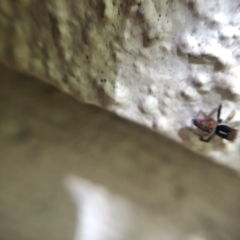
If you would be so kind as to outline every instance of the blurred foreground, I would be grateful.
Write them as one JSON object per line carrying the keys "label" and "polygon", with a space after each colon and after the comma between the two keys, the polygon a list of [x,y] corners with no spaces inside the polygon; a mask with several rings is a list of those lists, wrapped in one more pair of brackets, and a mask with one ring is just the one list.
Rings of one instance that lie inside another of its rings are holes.
{"label": "blurred foreground", "polygon": [[182,239],[193,240],[240,240],[240,179],[234,172],[214,164],[183,148],[179,145],[135,124],[126,121],[95,107],[82,105],[52,87],[31,78],[1,67],[0,112],[0,239],[7,240],[71,240],[75,235],[77,240],[113,240],[117,239],[176,240]]}

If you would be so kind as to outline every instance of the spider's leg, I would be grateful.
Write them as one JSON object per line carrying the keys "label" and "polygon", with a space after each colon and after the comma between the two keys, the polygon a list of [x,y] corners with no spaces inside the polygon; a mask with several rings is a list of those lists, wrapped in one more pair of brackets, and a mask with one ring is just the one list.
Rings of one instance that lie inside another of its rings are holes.
{"label": "spider's leg", "polygon": [[201,114],[203,115],[205,119],[209,119],[214,120],[213,117],[213,116],[217,111],[218,113],[218,118],[217,116],[218,121],[221,113],[221,111],[222,105],[220,104],[218,108],[213,109],[209,114],[207,114],[201,110],[200,110],[194,118],[196,118]]}
{"label": "spider's leg", "polygon": [[222,104],[219,104],[219,106],[217,112],[217,122],[220,123],[222,122],[222,119],[220,118],[221,114]]}
{"label": "spider's leg", "polygon": [[201,114],[205,117],[203,118],[209,119],[209,116],[201,110],[200,110],[194,118],[199,118],[197,117]]}
{"label": "spider's leg", "polygon": [[228,117],[227,116],[226,122],[228,122],[232,120],[236,113],[236,112],[234,109]]}
{"label": "spider's leg", "polygon": [[228,123],[230,127],[231,126],[233,128],[238,128],[240,125],[240,121],[235,121],[237,122]]}
{"label": "spider's leg", "polygon": [[[217,111],[219,115],[220,113],[221,115],[221,103],[218,108],[213,109],[208,115],[205,113],[201,111],[200,111],[206,119],[209,119],[214,120],[213,116],[214,116]],[[220,114],[219,117],[217,114],[217,123],[219,119]]]}
{"label": "spider's leg", "polygon": [[209,137],[205,139],[202,135],[199,139],[204,142],[208,142],[215,136],[215,132],[214,132],[212,133],[211,133]]}

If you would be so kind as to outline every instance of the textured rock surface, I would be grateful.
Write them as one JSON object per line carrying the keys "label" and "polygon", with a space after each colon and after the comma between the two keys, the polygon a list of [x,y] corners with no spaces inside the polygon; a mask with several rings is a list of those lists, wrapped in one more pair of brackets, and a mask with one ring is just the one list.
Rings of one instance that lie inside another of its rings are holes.
{"label": "textured rock surface", "polygon": [[200,142],[191,129],[191,119],[201,110],[209,112],[216,108],[219,102],[223,102],[223,120],[232,110],[236,110],[236,115],[233,121],[240,120],[240,88],[239,84],[240,28],[239,2],[234,0],[213,0],[209,1],[193,0],[130,0],[126,1],[102,0],[68,1],[38,0],[32,1],[28,0],[16,1],[1,0],[0,5],[0,57],[2,61],[34,75],[57,86],[64,91],[69,93],[84,102],[98,105],[164,134],[192,148],[236,169],[240,169],[240,138],[233,144],[216,138],[209,144]]}
{"label": "textured rock surface", "polygon": [[[32,78],[17,74],[0,67],[1,84],[0,93],[0,233],[0,239],[9,240],[72,240],[76,230],[76,240],[221,240],[240,240],[240,180],[238,175],[231,170],[215,164],[184,148],[179,144],[160,136],[142,127],[119,118],[95,107],[80,104],[50,86],[36,81]],[[65,178],[77,205],[77,209],[63,185]],[[77,178],[67,178],[69,174],[77,176]]]}

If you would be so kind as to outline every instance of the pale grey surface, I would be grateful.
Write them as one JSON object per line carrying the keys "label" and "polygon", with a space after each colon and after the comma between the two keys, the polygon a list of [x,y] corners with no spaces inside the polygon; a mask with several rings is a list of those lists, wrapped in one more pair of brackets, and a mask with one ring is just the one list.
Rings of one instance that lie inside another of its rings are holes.
{"label": "pale grey surface", "polygon": [[69,97],[46,85],[31,78],[16,74],[1,67],[0,72],[1,79],[0,98],[0,240],[36,240],[40,239],[63,240],[72,239],[76,218],[73,204],[62,184],[63,178],[70,173],[75,174],[98,184],[105,186],[113,192],[130,200],[154,215],[164,217],[183,232],[203,232],[210,239],[220,240],[225,239],[240,240],[240,180],[235,173],[230,170],[220,167],[186,150],[177,144],[134,124],[128,122],[94,107],[81,105]]}
{"label": "pale grey surface", "polygon": [[93,103],[156,131],[177,140],[192,149],[207,156],[211,156],[217,161],[240,171],[240,133],[238,139],[232,143],[219,144],[218,138],[214,138],[206,147],[205,143],[201,143],[189,129],[191,125],[190,120],[201,110],[209,114],[221,101],[223,105],[221,118],[225,121],[231,110],[236,110],[234,121],[240,121],[240,57],[240,41],[239,0],[170,0],[128,0],[97,0],[93,1],[83,0],[33,0],[16,1],[0,0],[0,61],[32,74],[56,86],[85,103]]}

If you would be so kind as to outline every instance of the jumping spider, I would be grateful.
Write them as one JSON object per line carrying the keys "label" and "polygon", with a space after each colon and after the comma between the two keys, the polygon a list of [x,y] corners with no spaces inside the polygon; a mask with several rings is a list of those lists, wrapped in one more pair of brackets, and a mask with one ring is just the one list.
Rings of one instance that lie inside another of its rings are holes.
{"label": "jumping spider", "polygon": [[[208,133],[207,139],[206,136],[200,136],[200,140],[205,142],[209,142],[215,135],[217,135],[222,138],[230,141],[234,141],[236,139],[238,130],[233,127],[240,125],[240,122],[237,122],[229,123],[233,118],[235,116],[235,112],[233,111],[227,118],[223,123],[222,119],[220,118],[221,114],[222,104],[219,104],[218,108],[213,111],[208,115],[207,116],[204,112],[200,111],[204,116],[204,118],[196,118],[192,119],[192,123],[198,128]],[[214,120],[212,117],[215,113],[217,110],[217,120]]]}

